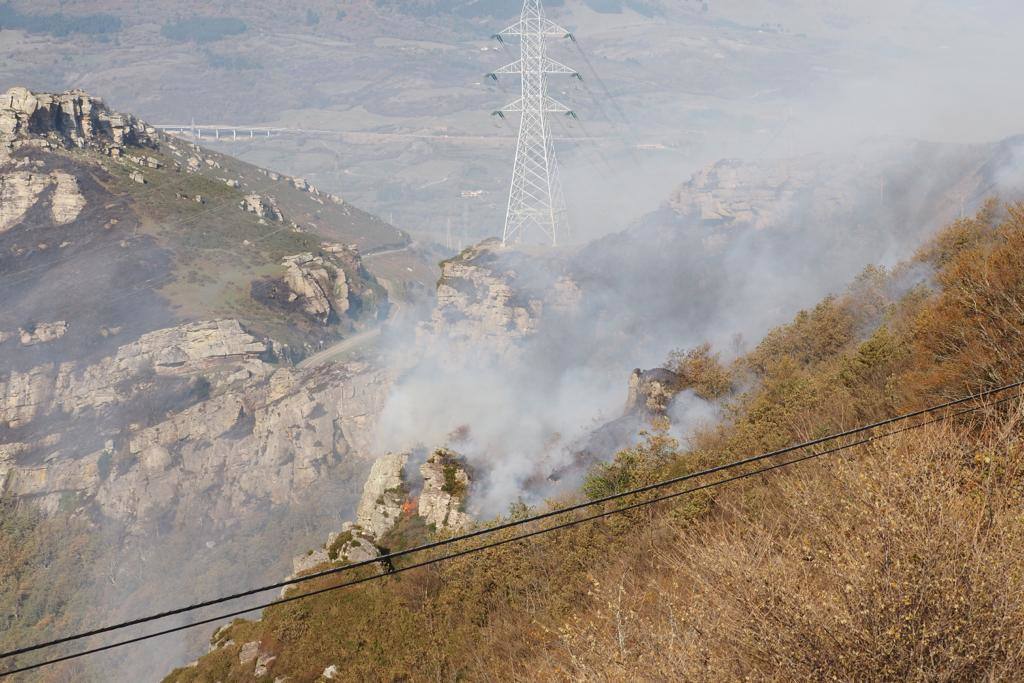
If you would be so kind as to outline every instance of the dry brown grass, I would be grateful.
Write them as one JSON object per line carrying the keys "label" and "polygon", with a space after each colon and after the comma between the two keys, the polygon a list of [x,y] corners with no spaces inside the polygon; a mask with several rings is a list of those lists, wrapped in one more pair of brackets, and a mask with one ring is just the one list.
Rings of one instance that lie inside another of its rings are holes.
{"label": "dry brown grass", "polygon": [[[312,682],[327,664],[338,664],[344,680],[425,681],[592,680],[598,681],[865,680],[1024,680],[1024,488],[1024,446],[1020,412],[1011,417],[980,423],[934,426],[864,448],[662,505],[514,543],[350,591],[322,595],[265,613],[261,622],[238,624],[229,634],[237,644],[259,639],[279,657],[271,675]],[[843,295],[825,301],[776,330],[724,373],[717,357],[705,346],[669,359],[686,386],[713,396],[732,387],[721,400],[723,422],[694,434],[684,452],[657,425],[641,444],[617,454],[612,464],[595,468],[583,489],[587,496],[603,495],[813,438],[1024,375],[1020,321],[1024,319],[1024,210],[1023,206],[959,222],[943,233],[914,262],[891,274],[869,268]],[[251,665],[239,667],[237,651],[224,648],[203,659],[198,668],[178,670],[169,681],[251,681]],[[934,286],[917,283],[906,273],[924,266],[936,269]]]}
{"label": "dry brown grass", "polygon": [[[591,600],[554,629],[558,647],[539,648],[540,657],[517,668],[517,678],[601,681],[844,680],[1021,680],[1024,664],[1024,454],[1019,415],[980,434],[937,425],[841,458],[797,466],[789,472],[719,494],[713,518],[687,528],[659,523],[638,546],[658,549],[635,555],[592,578]],[[506,678],[493,668],[485,677]]]}

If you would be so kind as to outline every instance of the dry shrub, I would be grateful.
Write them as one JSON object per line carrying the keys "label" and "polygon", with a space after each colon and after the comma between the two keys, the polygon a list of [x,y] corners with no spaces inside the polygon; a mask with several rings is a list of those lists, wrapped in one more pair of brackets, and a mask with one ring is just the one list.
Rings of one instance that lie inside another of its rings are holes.
{"label": "dry shrub", "polygon": [[692,389],[696,395],[705,400],[711,401],[720,398],[732,390],[732,380],[728,370],[722,365],[719,354],[713,352],[710,344],[706,343],[692,349],[671,351],[666,366],[676,373],[679,379],[678,386],[674,387],[677,391]]}
{"label": "dry shrub", "polygon": [[993,231],[980,232],[979,221],[947,230],[936,241],[959,239],[960,250],[945,247],[937,280],[941,290],[923,309],[914,323],[911,340],[911,367],[901,383],[912,388],[912,402],[921,402],[1018,380],[1024,348],[1024,338],[1020,333],[1024,320],[1024,204],[1006,206],[1007,217]]}
{"label": "dry shrub", "polygon": [[983,439],[942,426],[911,433],[852,456],[808,465],[718,495],[718,512],[705,523],[681,530],[666,526],[656,530],[659,550],[594,577],[591,602],[560,627],[561,654],[526,668],[546,678],[585,680],[1018,680],[1024,665],[1024,458],[1015,420]]}

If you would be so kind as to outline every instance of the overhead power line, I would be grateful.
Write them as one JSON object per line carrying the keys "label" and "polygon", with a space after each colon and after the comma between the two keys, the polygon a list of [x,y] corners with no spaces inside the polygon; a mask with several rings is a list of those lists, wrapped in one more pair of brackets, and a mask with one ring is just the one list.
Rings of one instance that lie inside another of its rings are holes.
{"label": "overhead power line", "polygon": [[[0,658],[7,658],[157,620],[264,592],[354,570],[370,565],[383,564],[390,567],[393,559],[486,535],[663,488],[687,481],[740,467],[865,432],[1024,386],[1024,380],[824,437],[622,492],[408,549],[383,555],[373,559],[319,572],[173,610],[41,643],[0,654]],[[287,597],[202,620],[52,659],[0,673],[1,677],[85,656],[211,623],[323,593],[348,587],[452,559],[628,511],[760,474],[869,443],[901,433],[1005,403],[1021,397],[1021,393],[1008,397],[951,413],[926,421],[849,443],[715,481],[538,530],[412,564],[386,572],[310,592]]]}

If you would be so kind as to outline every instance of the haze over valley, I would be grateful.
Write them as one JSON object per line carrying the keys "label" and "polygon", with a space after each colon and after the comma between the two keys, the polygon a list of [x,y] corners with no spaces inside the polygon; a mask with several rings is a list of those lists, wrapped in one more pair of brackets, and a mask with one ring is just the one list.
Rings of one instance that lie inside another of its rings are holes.
{"label": "haze over valley", "polygon": [[[654,680],[798,678],[1012,680],[1022,661],[1021,416],[1019,390],[1024,219],[1024,95],[1011,84],[1024,50],[1015,36],[1024,8],[1007,0],[864,3],[791,0],[471,0],[133,3],[118,0],[14,0],[0,4],[0,512],[0,674],[27,681]],[[797,466],[771,459],[810,440],[842,455]],[[904,414],[894,434],[850,429]],[[140,643],[82,652],[145,635]],[[843,533],[849,552],[827,540]]]}

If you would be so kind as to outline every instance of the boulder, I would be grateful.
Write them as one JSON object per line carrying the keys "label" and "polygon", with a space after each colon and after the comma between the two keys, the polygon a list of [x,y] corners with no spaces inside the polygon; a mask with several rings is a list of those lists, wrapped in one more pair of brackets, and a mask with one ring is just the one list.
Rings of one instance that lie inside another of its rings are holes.
{"label": "boulder", "polygon": [[258,194],[251,194],[244,197],[240,204],[240,208],[245,211],[254,214],[260,218],[266,220],[283,221],[284,217],[282,213],[278,208],[276,202],[273,198],[265,197]]}
{"label": "boulder", "polygon": [[54,183],[54,188],[51,200],[51,212],[54,222],[59,225],[63,225],[75,221],[86,204],[86,200],[80,192],[76,177],[62,171],[56,171],[50,175]]}
{"label": "boulder", "polygon": [[54,341],[65,336],[68,328],[67,322],[63,321],[57,321],[52,323],[46,323],[38,324],[29,329],[23,328],[19,330],[20,341],[23,346],[31,346],[43,343]]}
{"label": "boulder", "polygon": [[341,316],[347,313],[351,306],[349,280],[343,267],[335,259],[306,252],[287,257],[281,262],[285,269],[284,281],[290,291],[289,301],[298,301],[305,313],[326,324],[332,313]]}

